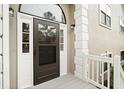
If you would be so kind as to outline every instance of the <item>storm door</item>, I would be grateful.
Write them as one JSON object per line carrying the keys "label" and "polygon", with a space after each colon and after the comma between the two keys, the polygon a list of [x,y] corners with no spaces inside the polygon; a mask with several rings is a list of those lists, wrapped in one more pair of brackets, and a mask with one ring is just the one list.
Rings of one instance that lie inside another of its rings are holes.
{"label": "storm door", "polygon": [[59,76],[59,71],[60,73],[59,68],[59,24],[52,22],[46,21],[39,19],[34,18],[33,20],[33,24],[34,40],[34,84],[36,85],[43,82],[50,80]]}

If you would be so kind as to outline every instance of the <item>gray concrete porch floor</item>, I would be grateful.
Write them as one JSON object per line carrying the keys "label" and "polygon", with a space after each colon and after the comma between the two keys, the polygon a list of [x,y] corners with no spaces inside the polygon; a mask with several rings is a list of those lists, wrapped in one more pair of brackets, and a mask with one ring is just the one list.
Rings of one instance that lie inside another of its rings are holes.
{"label": "gray concrete porch floor", "polygon": [[38,85],[27,88],[28,89],[98,89],[96,87],[89,83],[85,81],[79,79],[72,74],[66,74],[68,75],[64,75],[49,81],[43,83]]}

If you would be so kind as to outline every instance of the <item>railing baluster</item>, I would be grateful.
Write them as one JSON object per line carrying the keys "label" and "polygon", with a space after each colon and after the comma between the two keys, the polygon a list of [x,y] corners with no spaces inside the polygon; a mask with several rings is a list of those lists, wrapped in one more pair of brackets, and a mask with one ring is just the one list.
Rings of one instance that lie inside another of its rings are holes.
{"label": "railing baluster", "polygon": [[101,73],[102,81],[102,85],[104,85],[104,62],[102,62],[102,75]]}
{"label": "railing baluster", "polygon": [[107,63],[108,73],[107,77],[108,75],[108,85],[107,83],[109,89],[110,87],[110,65],[111,64]]}
{"label": "railing baluster", "polygon": [[96,61],[92,60],[92,80],[94,80],[94,62]]}
{"label": "railing baluster", "polygon": [[89,59],[87,59],[87,68],[88,66],[87,71],[87,77],[89,80]]}
{"label": "railing baluster", "polygon": [[91,64],[90,60],[91,62],[91,60],[89,58],[89,78],[90,80],[91,70],[90,72],[91,66],[90,62]]}
{"label": "railing baluster", "polygon": [[97,83],[99,83],[98,79],[99,81],[99,61],[96,62],[97,66],[96,64],[97,68],[96,66],[97,70],[96,68],[97,72],[96,70],[97,75],[96,79],[97,77]]}

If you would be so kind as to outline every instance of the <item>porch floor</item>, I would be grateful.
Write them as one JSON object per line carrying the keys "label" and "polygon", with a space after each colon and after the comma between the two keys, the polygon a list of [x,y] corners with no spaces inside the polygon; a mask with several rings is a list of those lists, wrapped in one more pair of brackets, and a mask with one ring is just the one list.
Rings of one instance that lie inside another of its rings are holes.
{"label": "porch floor", "polygon": [[38,85],[27,88],[30,89],[98,89],[96,87],[90,84],[85,81],[83,81],[79,79],[73,75],[71,74],[66,74],[68,75],[61,76],[52,80],[48,81]]}

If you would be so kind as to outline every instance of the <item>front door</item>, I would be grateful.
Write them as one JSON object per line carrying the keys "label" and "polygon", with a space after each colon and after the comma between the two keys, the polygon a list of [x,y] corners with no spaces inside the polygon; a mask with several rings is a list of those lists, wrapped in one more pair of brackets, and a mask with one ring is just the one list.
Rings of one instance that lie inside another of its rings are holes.
{"label": "front door", "polygon": [[40,83],[44,82],[57,77],[59,76],[59,24],[52,22],[46,21],[39,19],[34,18],[33,21],[34,21],[33,23],[34,39],[34,85],[36,85]]}

